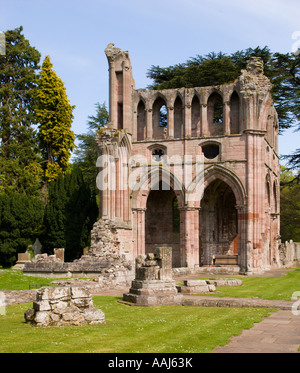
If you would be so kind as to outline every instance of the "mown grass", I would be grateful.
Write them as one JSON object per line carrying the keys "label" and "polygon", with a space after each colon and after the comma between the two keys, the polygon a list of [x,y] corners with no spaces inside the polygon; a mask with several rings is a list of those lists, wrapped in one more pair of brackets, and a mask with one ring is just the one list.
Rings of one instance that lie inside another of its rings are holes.
{"label": "mown grass", "polygon": [[242,286],[226,287],[217,287],[217,293],[209,293],[216,296],[233,297],[240,297],[251,298],[255,297],[272,300],[291,300],[292,294],[296,291],[300,291],[300,267],[287,272],[283,277],[253,277],[251,276],[239,277],[242,281]]}
{"label": "mown grass", "polygon": [[[211,352],[215,347],[227,344],[231,336],[240,334],[243,329],[251,328],[254,322],[259,322],[273,311],[269,309],[239,308],[165,306],[157,307],[130,307],[117,302],[121,298],[98,296],[93,298],[95,306],[103,310],[106,318],[106,324],[79,326],[39,328],[24,323],[24,313],[27,309],[32,307],[32,303],[9,306],[5,307],[5,315],[0,315],[0,352],[69,352],[131,353],[144,352],[155,353],[202,352]],[[230,287],[217,287],[216,296],[244,297],[258,297],[266,299],[276,299],[291,300],[292,292],[300,290],[300,269],[298,268],[281,277],[241,277],[244,286]],[[28,289],[30,284],[41,284],[49,285],[54,278],[45,278],[24,276],[21,271],[5,270],[0,276],[0,289],[15,290]]]}
{"label": "mown grass", "polygon": [[181,306],[137,307],[131,307],[117,302],[118,297],[110,297],[98,296],[93,298],[95,306],[103,310],[106,318],[106,324],[79,326],[39,328],[24,323],[24,313],[32,304],[15,305],[6,307],[6,315],[0,316],[0,352],[15,353],[25,352],[46,353],[50,352],[65,353],[87,353],[91,352],[108,353],[177,353],[183,352],[200,353],[210,352],[217,346],[227,344],[232,335],[238,335],[244,329],[252,328],[254,322],[259,322],[264,317],[269,315],[271,311],[266,309],[185,307]]}
{"label": "mown grass", "polygon": [[32,288],[36,285],[50,286],[52,281],[59,279],[54,278],[39,277],[29,276],[25,276],[21,270],[6,269],[2,270],[3,272],[0,273],[0,290],[28,290],[31,286]]}

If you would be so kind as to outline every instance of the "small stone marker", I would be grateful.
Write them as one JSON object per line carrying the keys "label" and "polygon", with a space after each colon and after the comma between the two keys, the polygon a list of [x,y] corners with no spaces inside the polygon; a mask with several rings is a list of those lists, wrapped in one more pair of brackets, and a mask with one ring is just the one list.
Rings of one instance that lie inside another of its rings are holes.
{"label": "small stone marker", "polygon": [[41,253],[42,244],[40,242],[38,238],[37,237],[32,247],[34,254],[35,257],[36,255]]}

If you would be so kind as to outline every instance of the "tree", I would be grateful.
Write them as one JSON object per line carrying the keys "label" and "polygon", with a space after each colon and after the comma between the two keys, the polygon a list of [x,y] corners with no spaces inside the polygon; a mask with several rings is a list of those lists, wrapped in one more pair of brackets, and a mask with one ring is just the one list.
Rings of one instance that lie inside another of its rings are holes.
{"label": "tree", "polygon": [[36,119],[34,107],[35,101],[35,95],[37,87],[40,54],[35,48],[31,46],[22,33],[24,28],[20,27],[14,30],[10,30],[5,33],[6,38],[6,55],[0,55],[0,167],[0,191],[13,192],[19,192],[31,194],[38,194],[41,184],[41,176],[40,157],[36,132],[33,127],[36,123]]}
{"label": "tree", "polygon": [[84,134],[80,134],[76,136],[79,141],[78,147],[74,150],[75,158],[75,164],[80,167],[83,173],[85,179],[88,183],[93,193],[97,195],[96,182],[97,170],[96,166],[97,156],[97,152],[96,135],[98,130],[103,127],[108,123],[109,117],[108,111],[105,104],[96,103],[96,116],[88,116],[88,132]]}
{"label": "tree", "polygon": [[240,75],[240,71],[246,67],[247,62],[251,56],[262,57],[264,64],[264,74],[270,79],[273,86],[271,93],[279,116],[280,130],[282,131],[293,126],[299,127],[300,112],[299,105],[299,91],[300,75],[299,70],[300,66],[299,55],[290,54],[272,53],[267,46],[263,48],[258,47],[254,49],[250,48],[227,55],[221,52],[217,54],[213,52],[205,56],[197,56],[188,60],[184,63],[164,68],[157,66],[151,66],[147,73],[147,77],[151,78],[155,82],[148,88],[155,89],[159,89],[218,85],[230,82],[234,80]]}
{"label": "tree", "polygon": [[82,171],[76,166],[70,171],[59,175],[57,179],[49,184],[49,198],[45,209],[44,224],[44,232],[41,238],[44,252],[52,253],[54,248],[65,248],[65,257],[67,261],[79,258],[81,256],[83,248],[89,245],[91,229],[98,216],[98,209],[95,196],[91,192],[87,183],[83,179]]}
{"label": "tree", "polygon": [[292,171],[287,168],[282,166],[281,169],[281,181],[280,204],[280,209],[281,211],[280,216],[281,236],[282,242],[289,241],[291,238],[295,242],[300,242],[300,186],[299,179],[294,175]]}
{"label": "tree", "polygon": [[75,137],[71,127],[73,116],[72,111],[75,107],[70,105],[63,82],[52,69],[53,66],[48,55],[43,63],[36,96],[37,100],[36,105],[36,113],[39,126],[39,136],[40,144],[46,165],[45,170],[45,176],[47,181],[52,181],[56,179],[59,174],[66,172],[69,165],[69,161],[72,151],[75,146]]}
{"label": "tree", "polygon": [[17,258],[17,253],[25,252],[29,244],[33,243],[35,237],[40,234],[44,211],[44,207],[39,198],[18,193],[13,193],[9,195],[0,194],[0,264],[3,266],[10,266],[14,264]]}

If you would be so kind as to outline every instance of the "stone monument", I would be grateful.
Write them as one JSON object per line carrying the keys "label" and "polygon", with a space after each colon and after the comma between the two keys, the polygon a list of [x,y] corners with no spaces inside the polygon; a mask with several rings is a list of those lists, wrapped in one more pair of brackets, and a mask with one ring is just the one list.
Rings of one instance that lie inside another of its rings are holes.
{"label": "stone monument", "polygon": [[166,247],[157,247],[154,253],[149,253],[145,256],[139,255],[136,259],[136,265],[135,278],[132,283],[129,293],[123,294],[123,300],[129,302],[142,306],[171,305],[177,305],[182,303],[182,295],[178,293],[175,285],[175,281],[172,278],[172,248]]}

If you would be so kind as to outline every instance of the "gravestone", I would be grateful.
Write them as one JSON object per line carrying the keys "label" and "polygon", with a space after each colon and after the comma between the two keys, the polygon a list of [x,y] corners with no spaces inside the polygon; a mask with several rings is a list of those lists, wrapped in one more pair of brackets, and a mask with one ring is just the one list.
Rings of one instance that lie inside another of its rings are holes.
{"label": "gravestone", "polygon": [[26,251],[25,253],[18,253],[18,259],[16,263],[13,267],[13,269],[23,270],[22,269],[24,268],[25,264],[31,262],[31,258],[30,253]]}
{"label": "gravestone", "polygon": [[34,256],[35,256],[41,253],[42,244],[40,242],[38,238],[37,237],[33,245],[32,244],[33,253],[34,251]]}

